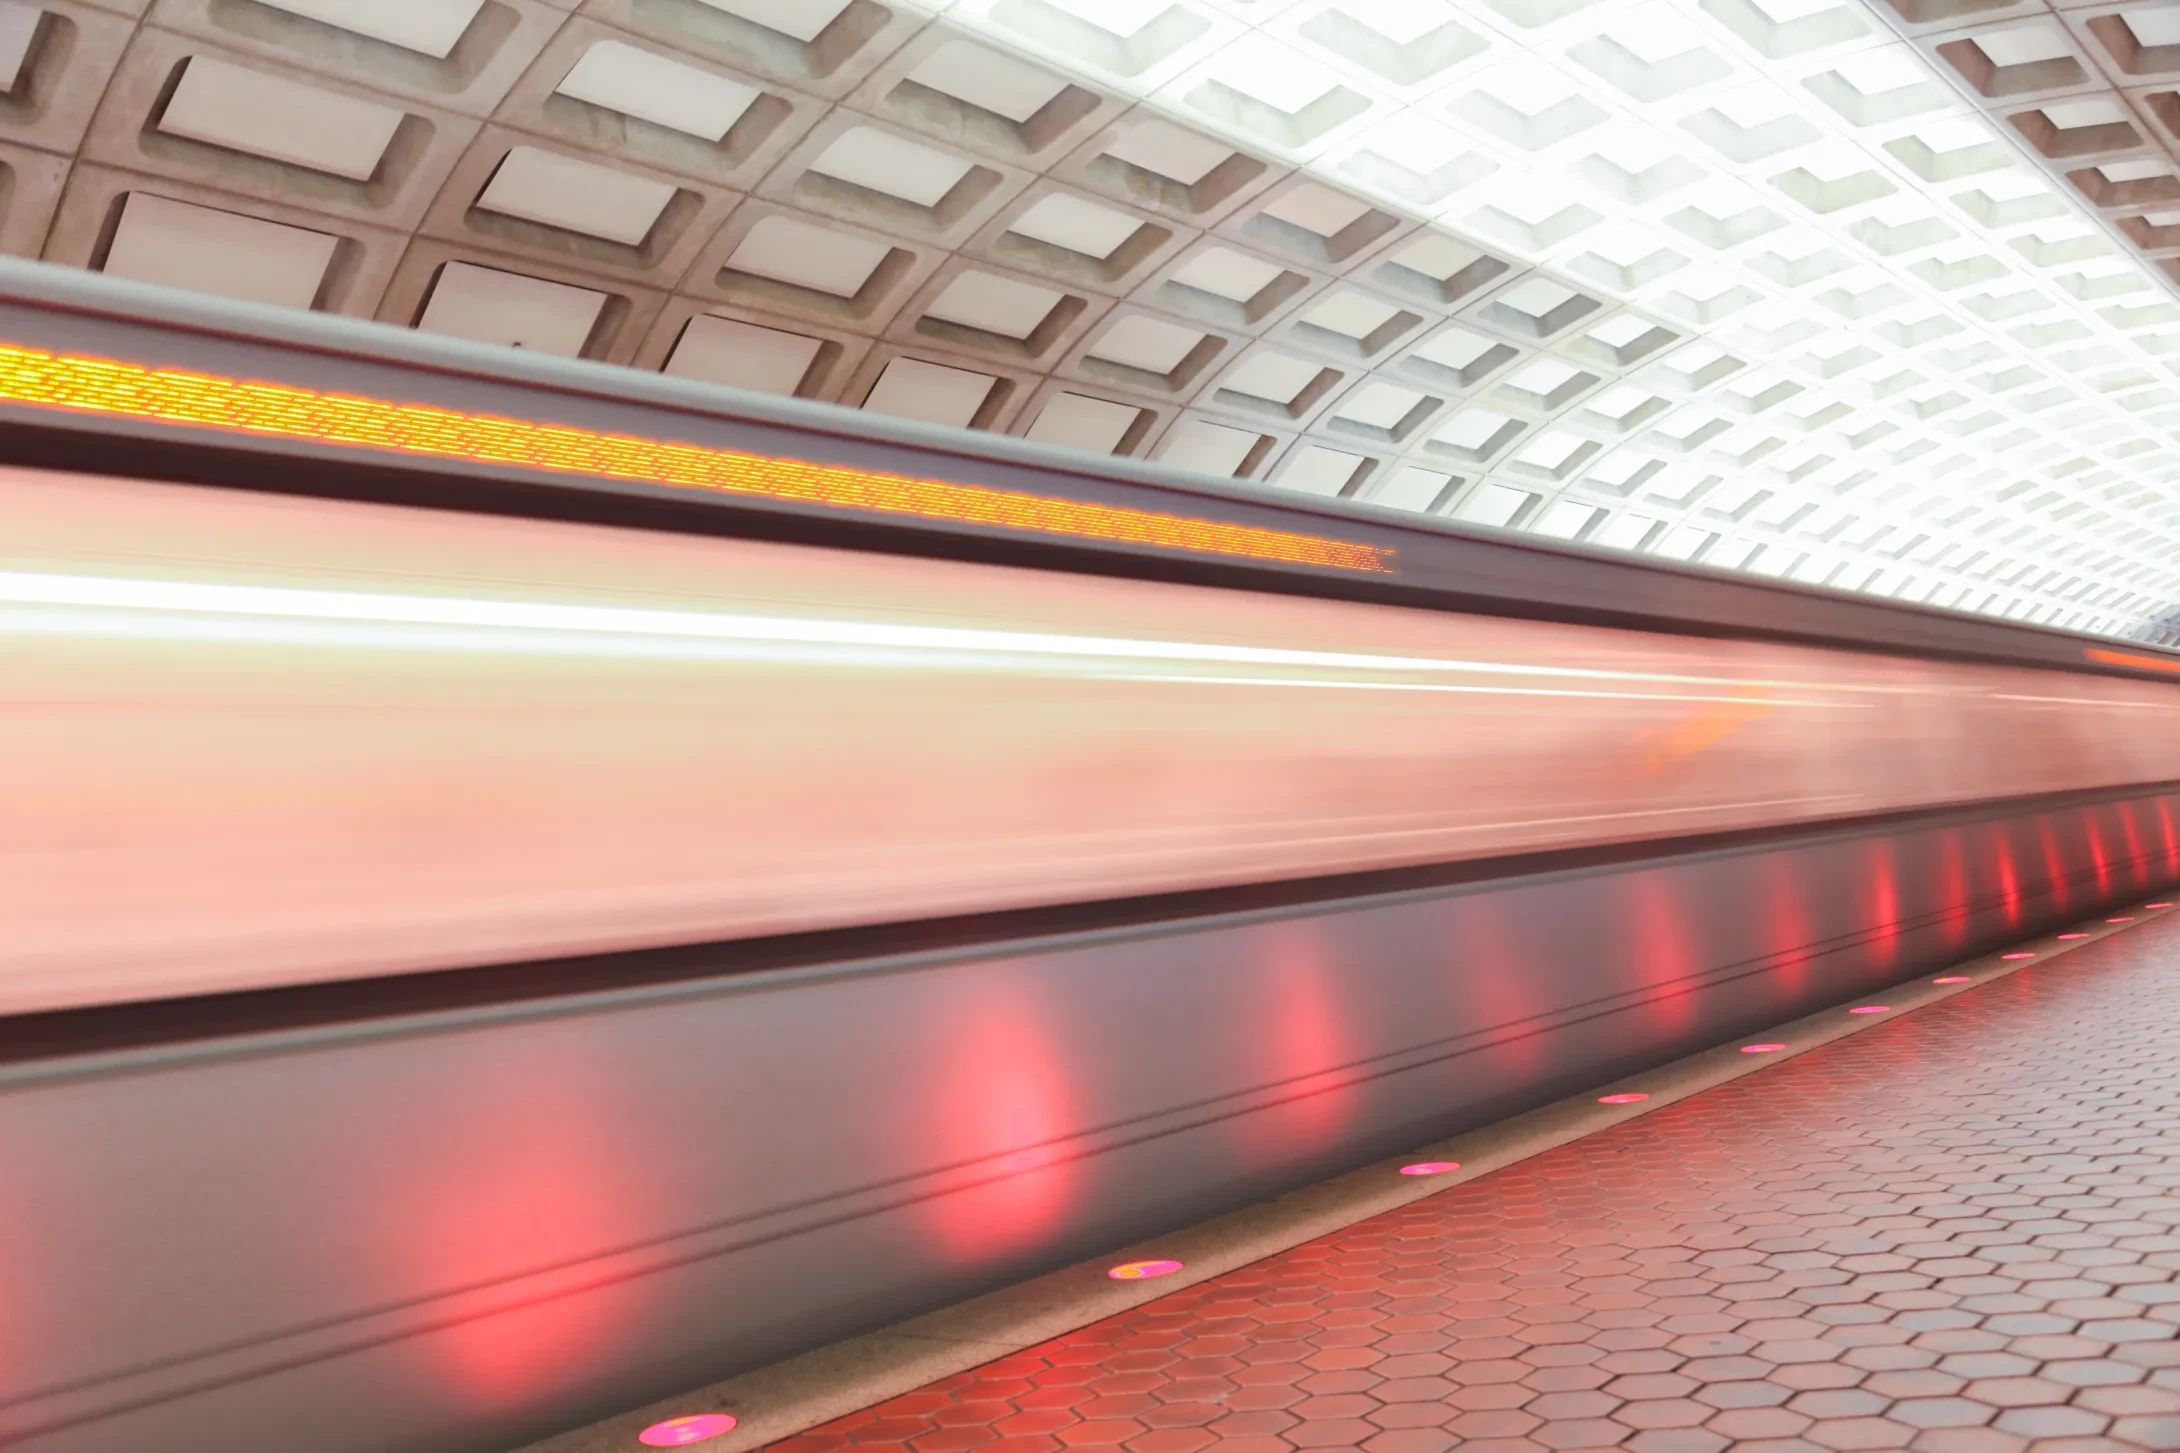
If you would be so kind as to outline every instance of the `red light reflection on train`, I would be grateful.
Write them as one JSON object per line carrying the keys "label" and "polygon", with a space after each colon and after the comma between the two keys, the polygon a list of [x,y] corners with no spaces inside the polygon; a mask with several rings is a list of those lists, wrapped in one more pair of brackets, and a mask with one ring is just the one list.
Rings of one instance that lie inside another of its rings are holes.
{"label": "red light reflection on train", "polygon": [[1948,828],[1940,835],[1942,864],[1941,895],[1941,931],[1948,948],[1958,948],[1966,939],[1969,914],[1969,895],[1968,874],[1958,831]]}
{"label": "red light reflection on train", "polygon": [[647,1188],[630,1187],[612,1172],[628,1162],[631,1119],[617,1102],[616,1090],[542,1045],[524,1052],[493,1044],[455,1070],[405,1088],[405,1100],[432,1109],[403,1115],[400,1142],[384,1146],[384,1162],[358,1183],[369,1186],[373,1201],[348,1208],[363,1240],[401,1263],[396,1284],[476,1288],[432,1336],[447,1383],[478,1412],[532,1401],[598,1344],[616,1342],[643,1310],[644,1287],[630,1282],[621,1296],[586,1295],[595,1269],[573,1261],[599,1246],[625,1243],[641,1228]]}
{"label": "red light reflection on train", "polygon": [[1530,1032],[1526,1022],[1539,1012],[1541,986],[1525,961],[1521,933],[1508,903],[1491,895],[1474,895],[1459,903],[1456,939],[1448,945],[1447,1003],[1458,1026],[1487,1028],[1495,1034],[1487,1057],[1510,1074],[1527,1074],[1536,1068],[1546,1047],[1547,1036]]}
{"label": "red light reflection on train", "polygon": [[1765,900],[1762,918],[1775,971],[1786,993],[1799,999],[1808,984],[1812,937],[1802,885],[1793,867],[1793,858],[1786,854],[1772,854],[1763,861]]}
{"label": "red light reflection on train", "polygon": [[1649,995],[1641,1010],[1654,1026],[1668,1033],[1680,1034],[1692,1027],[1698,1006],[1691,977],[1701,962],[1671,875],[1644,871],[1632,876],[1624,890],[1633,895],[1634,945],[1641,976]]}
{"label": "red light reflection on train", "polygon": [[1232,1122],[1254,1155],[1282,1158],[1335,1143],[1349,1125],[1359,1088],[1345,1067],[1352,1055],[1342,1007],[1347,1000],[1336,981],[1340,968],[1323,944],[1320,926],[1307,920],[1292,920],[1265,927],[1263,1005],[1270,1018],[1263,1031],[1263,1079],[1275,1087],[1276,1104]]}
{"label": "red light reflection on train", "polygon": [[2120,805],[2119,814],[2127,845],[2128,861],[2138,885],[2146,887],[2152,880],[2152,866],[2149,856],[2145,853],[2135,818],[2136,805],[2131,802]]}
{"label": "red light reflection on train", "polygon": [[2001,828],[1996,839],[1997,849],[1996,853],[2002,910],[2008,927],[2018,927],[2020,923],[2022,895],[2012,841]]}
{"label": "red light reflection on train", "polygon": [[2046,880],[2050,885],[2053,901],[2062,911],[2068,906],[2071,895],[2069,878],[2050,818],[2040,817],[2035,821],[2044,861]]}
{"label": "red light reflection on train", "polygon": [[953,1052],[939,1065],[929,1114],[919,1118],[939,1145],[934,1162],[964,1166],[966,1185],[926,1202],[932,1249],[954,1262],[970,1264],[1005,1259],[1041,1242],[1066,1215],[1079,1170],[1063,1138],[1081,1119],[1062,1050],[1066,1040],[1047,1009],[999,963],[966,982],[954,1013]]}
{"label": "red light reflection on train", "polygon": [[1872,945],[1880,962],[1889,965],[1897,957],[1900,915],[1893,846],[1888,840],[1878,840],[1871,843],[1867,851],[1869,862],[1869,921]]}

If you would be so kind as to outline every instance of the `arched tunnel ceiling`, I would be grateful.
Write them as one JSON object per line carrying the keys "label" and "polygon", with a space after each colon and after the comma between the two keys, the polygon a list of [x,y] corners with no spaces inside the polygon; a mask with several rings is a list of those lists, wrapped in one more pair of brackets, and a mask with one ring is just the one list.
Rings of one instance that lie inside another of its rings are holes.
{"label": "arched tunnel ceiling", "polygon": [[1963,0],[211,0],[207,0],[0,0],[0,249],[82,267],[1131,455],[1263,484],[2093,631],[2180,637],[2180,302],[2180,5]]}

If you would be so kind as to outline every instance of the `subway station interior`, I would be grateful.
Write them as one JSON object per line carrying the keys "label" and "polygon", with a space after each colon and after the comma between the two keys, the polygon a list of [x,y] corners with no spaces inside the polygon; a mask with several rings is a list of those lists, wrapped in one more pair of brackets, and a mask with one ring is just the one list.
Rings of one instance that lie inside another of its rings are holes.
{"label": "subway station interior", "polygon": [[0,1446],[25,1453],[850,1453],[1563,1453],[2139,1453],[2180,1444],[2180,0],[0,0]]}

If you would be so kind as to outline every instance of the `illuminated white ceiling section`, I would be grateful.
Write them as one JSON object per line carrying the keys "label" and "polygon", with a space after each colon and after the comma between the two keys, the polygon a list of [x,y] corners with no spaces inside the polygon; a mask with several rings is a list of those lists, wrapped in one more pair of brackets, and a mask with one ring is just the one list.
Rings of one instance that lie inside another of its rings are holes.
{"label": "illuminated white ceiling section", "polygon": [[[2034,121],[2007,135],[1963,96],[1933,58],[1855,0],[1229,0],[956,0],[931,7],[969,29],[1330,184],[1400,220],[1359,265],[1331,256],[1354,215],[1281,213],[1300,234],[1256,225],[1255,237],[1384,289],[1423,220],[1448,257],[1495,256],[1515,264],[1451,310],[1522,349],[1401,434],[1401,404],[1425,397],[1414,358],[1330,405],[1332,423],[1370,421],[1399,456],[1339,490],[1481,522],[2096,630],[2135,630],[2180,598],[2179,307],[2151,269],[2028,155]],[[1971,28],[2016,78],[2089,80],[2052,62],[2067,28],[2047,16]],[[2042,106],[2059,159],[2109,153],[2066,134],[2133,119],[2100,94]],[[1291,401],[1291,377],[1261,388],[1228,383],[1247,397]],[[2114,182],[2175,172],[2141,160],[2110,173]],[[1135,162],[1169,178],[1189,165],[1163,166],[1154,140]],[[1333,471],[1316,461],[1303,487],[1321,489]],[[1367,338],[1366,317],[1332,332]]]}
{"label": "illuminated white ceiling section", "polygon": [[2180,315],[2168,274],[2180,271],[2180,2],[2051,8],[2019,0],[641,0],[3,0],[0,19],[0,249],[167,282],[1137,458],[1283,490],[2097,631],[2180,635]]}

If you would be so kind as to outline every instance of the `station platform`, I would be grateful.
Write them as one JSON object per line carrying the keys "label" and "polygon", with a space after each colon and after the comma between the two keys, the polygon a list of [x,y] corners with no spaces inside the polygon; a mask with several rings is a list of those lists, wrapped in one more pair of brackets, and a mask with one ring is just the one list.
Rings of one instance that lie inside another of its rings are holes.
{"label": "station platform", "polygon": [[769,1444],[776,1453],[908,1448],[917,1453],[1045,1453],[1108,1447],[1132,1453],[1284,1453],[1324,1447],[1382,1453],[1516,1453],[1621,1447],[1647,1453],[1787,1453],[1895,1449],[1932,1453],[2180,1449],[2180,916],[2161,900],[1941,976],[1927,1004],[1841,1006],[1878,1011],[1843,1037],[1753,1051],[1763,1067],[1654,1107],[1633,1103],[1616,1123],[1099,1321]]}

